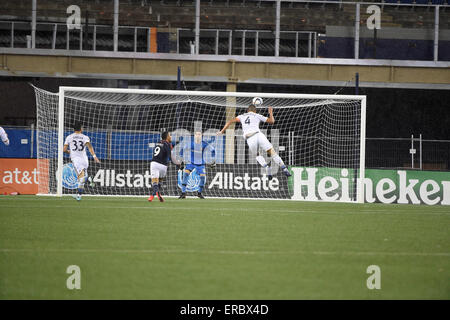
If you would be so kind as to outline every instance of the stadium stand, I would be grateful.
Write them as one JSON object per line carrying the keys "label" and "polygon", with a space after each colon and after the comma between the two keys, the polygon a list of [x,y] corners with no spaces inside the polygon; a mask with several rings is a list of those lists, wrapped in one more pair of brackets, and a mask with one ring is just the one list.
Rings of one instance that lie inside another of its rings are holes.
{"label": "stadium stand", "polygon": [[[339,1],[320,2],[282,2],[280,56],[354,58],[354,42],[351,30],[354,26],[355,4]],[[231,39],[231,54],[238,54],[270,56],[274,54],[274,1],[226,0],[202,1],[200,54],[228,54],[230,45],[229,30],[233,31]],[[121,0],[120,5],[118,51],[149,52],[149,28],[156,28],[157,52],[190,53],[190,43],[194,41],[195,15],[195,0],[165,0],[161,1],[139,0]],[[445,5],[448,1],[438,0],[386,0],[378,3],[383,5],[382,20],[382,30],[378,30],[376,36],[367,32],[366,28],[361,28],[360,58],[433,60],[434,10],[429,9],[434,5]],[[64,25],[68,15],[66,11],[61,9],[71,4],[68,0],[38,0],[36,43],[36,48],[84,50],[113,50],[113,7],[110,0],[79,0],[82,16],[83,35],[77,30],[68,31]],[[30,31],[30,1],[19,0],[6,2],[0,15],[0,47],[26,48]],[[440,24],[439,59],[448,60],[450,11],[443,7],[440,12]],[[317,39],[318,50],[314,55],[314,47],[311,43],[316,34],[321,34]],[[259,34],[258,50],[255,49],[255,31],[265,31]],[[361,12],[361,26],[368,17],[363,6]],[[215,33],[219,33],[219,40],[216,47]],[[313,38],[309,40],[308,35],[298,32],[309,32]],[[295,35],[286,31],[298,33],[298,41]],[[191,32],[178,32],[189,28]],[[12,31],[15,37],[11,42]],[[339,32],[330,32],[341,28]],[[392,37],[397,34],[402,37]]]}

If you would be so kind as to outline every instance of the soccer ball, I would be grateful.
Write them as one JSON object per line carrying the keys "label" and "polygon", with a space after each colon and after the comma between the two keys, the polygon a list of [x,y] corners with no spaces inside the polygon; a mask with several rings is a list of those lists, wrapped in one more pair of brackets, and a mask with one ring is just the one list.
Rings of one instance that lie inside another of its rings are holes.
{"label": "soccer ball", "polygon": [[252,103],[253,105],[258,106],[262,105],[263,103],[263,99],[259,97],[255,97],[254,99],[253,97]]}

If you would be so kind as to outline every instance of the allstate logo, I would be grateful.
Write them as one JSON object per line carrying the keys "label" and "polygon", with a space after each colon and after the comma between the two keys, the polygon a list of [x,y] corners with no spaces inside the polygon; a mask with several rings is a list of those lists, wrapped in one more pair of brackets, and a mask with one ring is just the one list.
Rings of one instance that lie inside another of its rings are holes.
{"label": "allstate logo", "polygon": [[[200,181],[200,177],[195,168],[190,174],[188,180],[187,184],[186,189],[187,192],[191,192],[198,191],[199,189]],[[178,170],[178,186],[181,190],[182,188],[183,173],[184,171],[182,170]]]}
{"label": "allstate logo", "polygon": [[62,179],[62,184],[64,188],[71,189],[76,189],[78,186],[78,182],[77,175],[72,163],[68,163],[63,166]]}

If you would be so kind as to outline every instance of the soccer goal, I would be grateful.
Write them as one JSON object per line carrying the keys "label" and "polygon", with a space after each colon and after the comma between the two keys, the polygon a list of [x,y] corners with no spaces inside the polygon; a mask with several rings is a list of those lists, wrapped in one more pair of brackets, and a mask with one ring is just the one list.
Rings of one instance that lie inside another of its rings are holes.
{"label": "soccer goal", "polygon": [[[206,197],[262,199],[285,199],[322,201],[363,202],[365,149],[366,97],[353,95],[323,95],[155,90],[76,87],[60,87],[58,94],[35,88],[37,107],[37,151],[39,171],[39,194],[56,195],[73,194],[77,186],[76,176],[67,154],[63,153],[64,138],[73,132],[72,126],[75,121],[82,121],[84,134],[89,137],[101,164],[95,163],[88,151],[89,165],[88,173],[96,184],[85,188],[85,195],[148,196],[151,189],[150,164],[155,146],[164,130],[172,134],[172,157],[189,164],[189,147],[195,132],[201,132],[203,141],[209,145],[202,153],[205,163],[206,181],[203,193]],[[268,107],[272,106],[275,123],[260,123],[260,130],[272,144],[275,151],[293,175],[289,177],[283,175],[281,169],[264,150],[258,150],[270,168],[272,177],[268,176],[267,171],[256,161],[256,155],[250,152],[239,123],[232,124],[223,135],[217,135],[227,121],[246,112],[254,97],[261,97],[264,103],[256,108],[258,113],[268,117]],[[181,191],[182,171],[170,164],[160,192],[167,196],[178,196]],[[199,186],[199,173],[194,170],[190,174],[187,188],[188,196],[195,196]]]}

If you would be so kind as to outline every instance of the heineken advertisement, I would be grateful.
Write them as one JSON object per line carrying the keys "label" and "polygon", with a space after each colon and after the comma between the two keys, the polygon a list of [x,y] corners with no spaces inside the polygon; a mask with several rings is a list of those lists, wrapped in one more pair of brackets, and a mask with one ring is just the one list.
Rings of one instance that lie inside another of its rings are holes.
{"label": "heineken advertisement", "polygon": [[[378,202],[389,204],[393,203],[404,204],[450,205],[450,172],[441,172],[406,170],[384,170],[366,169],[364,183],[364,201],[368,203]],[[288,186],[294,200],[325,201],[337,201],[346,202],[354,200],[356,189],[355,183],[359,183],[359,179],[355,179],[356,171],[352,169],[332,168],[314,168],[292,167],[293,177]]]}

